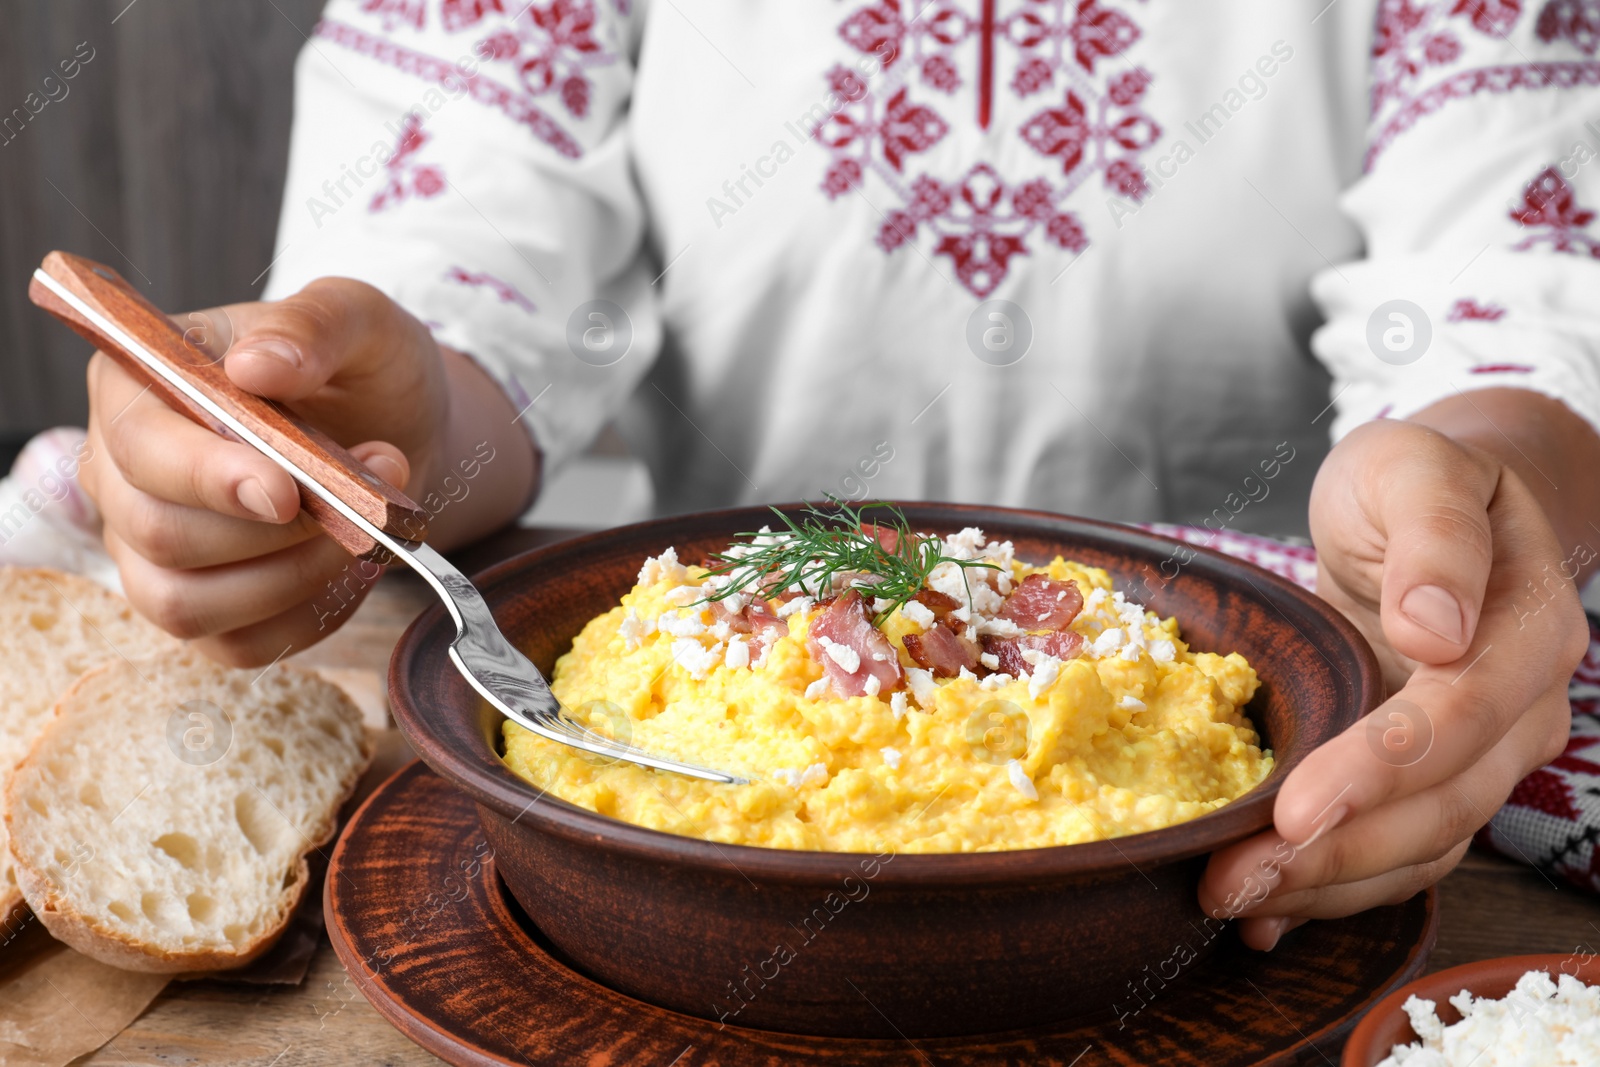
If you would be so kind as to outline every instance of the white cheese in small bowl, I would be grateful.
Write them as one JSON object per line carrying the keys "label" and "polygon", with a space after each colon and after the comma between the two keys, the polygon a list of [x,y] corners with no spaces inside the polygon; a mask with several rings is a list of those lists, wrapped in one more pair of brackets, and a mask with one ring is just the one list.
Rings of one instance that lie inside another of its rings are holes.
{"label": "white cheese in small bowl", "polygon": [[1420,1042],[1396,1046],[1376,1067],[1581,1067],[1600,1064],[1600,985],[1590,986],[1566,973],[1554,982],[1546,971],[1525,972],[1511,992],[1501,999],[1475,998],[1467,989],[1450,998],[1450,1003],[1461,1013],[1461,1021],[1447,1026],[1439,1018],[1433,1001],[1412,996],[1402,1005]]}

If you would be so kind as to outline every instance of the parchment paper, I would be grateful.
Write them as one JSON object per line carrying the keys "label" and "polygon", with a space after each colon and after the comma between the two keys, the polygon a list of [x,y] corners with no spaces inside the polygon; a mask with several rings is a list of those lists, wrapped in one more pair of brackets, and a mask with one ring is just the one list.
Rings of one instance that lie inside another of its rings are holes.
{"label": "parchment paper", "polygon": [[7,1067],[59,1067],[106,1044],[138,1017],[168,983],[170,976],[127,972],[99,963],[54,941],[35,920],[0,954],[0,1065]]}

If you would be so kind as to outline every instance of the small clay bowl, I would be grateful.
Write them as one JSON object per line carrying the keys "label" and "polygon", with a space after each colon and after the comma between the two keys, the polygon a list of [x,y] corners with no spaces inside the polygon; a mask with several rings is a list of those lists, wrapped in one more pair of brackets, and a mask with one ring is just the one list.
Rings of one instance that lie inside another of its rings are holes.
{"label": "small clay bowl", "polygon": [[1419,1041],[1402,1006],[1411,996],[1434,1001],[1439,1018],[1446,1026],[1459,1022],[1462,1016],[1448,1001],[1465,989],[1478,998],[1503,999],[1527,971],[1545,971],[1556,981],[1563,972],[1590,984],[1600,983],[1600,956],[1585,952],[1566,954],[1544,954],[1497,958],[1473,962],[1427,975],[1403,986],[1375,1005],[1356,1026],[1345,1046],[1341,1067],[1374,1067],[1391,1054],[1394,1046]]}
{"label": "small clay bowl", "polygon": [[[992,538],[1012,540],[1022,560],[1044,564],[1058,554],[1109,570],[1120,589],[1164,616],[1175,615],[1191,648],[1245,654],[1264,681],[1248,711],[1277,758],[1274,773],[1248,795],[1201,818],[1162,830],[1074,846],[973,854],[872,856],[721,845],[626,824],[545,795],[509,771],[501,759],[501,718],[468,687],[446,657],[453,631],[442,609],[430,609],[409,626],[392,658],[388,684],[397,723],[428,765],[474,799],[503,881],[556,952],[592,978],[644,1001],[737,1026],[788,1032],[893,1039],[1003,1031],[1066,1018],[1127,1013],[1187,974],[1220,942],[1223,924],[1200,913],[1194,894],[1208,853],[1269,827],[1277,787],[1302,757],[1377,705],[1383,688],[1377,661],[1359,633],[1327,603],[1286,580],[1237,560],[1126,527],[1039,512],[916,502],[903,507],[913,529],[945,534],[978,525]],[[683,559],[698,559],[774,519],[764,508],[748,508],[664,519],[590,535],[526,553],[475,578],[506,634],[548,675],[582,627],[631,588],[643,560],[673,545]]]}

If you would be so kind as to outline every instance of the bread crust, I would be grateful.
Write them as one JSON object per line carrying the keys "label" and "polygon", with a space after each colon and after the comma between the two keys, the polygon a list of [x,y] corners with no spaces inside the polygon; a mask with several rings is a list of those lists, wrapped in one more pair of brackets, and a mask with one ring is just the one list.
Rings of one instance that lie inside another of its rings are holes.
{"label": "bread crust", "polygon": [[54,886],[21,857],[16,857],[15,867],[24,898],[29,902],[36,917],[52,936],[87,956],[123,970],[172,974],[229,970],[247,965],[268,950],[287,928],[309,882],[309,864],[303,855],[299,862],[296,883],[271,926],[234,953],[217,950],[180,953],[171,952],[106,927],[71,906],[57,895]]}
{"label": "bread crust", "polygon": [[[7,941],[11,935],[25,920],[31,910],[26,903],[20,889],[8,886],[0,891],[0,931],[5,931]],[[5,943],[0,940],[0,947]]]}

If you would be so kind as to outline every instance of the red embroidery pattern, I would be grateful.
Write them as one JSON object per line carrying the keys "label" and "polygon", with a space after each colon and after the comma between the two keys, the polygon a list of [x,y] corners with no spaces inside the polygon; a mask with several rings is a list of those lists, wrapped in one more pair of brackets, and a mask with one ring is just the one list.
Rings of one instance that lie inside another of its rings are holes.
{"label": "red embroidery pattern", "polygon": [[440,13],[443,27],[447,32],[460,32],[475,25],[488,15],[505,13],[504,0],[442,0]]}
{"label": "red embroidery pattern", "polygon": [[1517,252],[1547,246],[1554,251],[1600,258],[1600,240],[1582,231],[1595,219],[1595,212],[1579,205],[1574,191],[1554,167],[1548,167],[1527,184],[1522,203],[1508,213],[1512,220],[1535,231],[1512,248]]}
{"label": "red embroidery pattern", "polygon": [[875,242],[887,253],[916,238],[921,225],[926,224],[936,235],[934,253],[950,257],[960,282],[978,297],[986,297],[1004,280],[1011,257],[1028,254],[1024,237],[1042,221],[1048,239],[1064,249],[1081,254],[1090,242],[1076,216],[1056,210],[1054,191],[1048,181],[1036,179],[1012,189],[989,164],[978,164],[957,184],[946,184],[924,174],[913,182],[907,209],[891,211]]}
{"label": "red embroidery pattern", "polygon": [[1473,321],[1496,322],[1503,318],[1507,313],[1505,308],[1492,304],[1480,304],[1469,298],[1456,300],[1447,316],[1447,322],[1454,323]]}
{"label": "red embroidery pattern", "polygon": [[441,168],[431,164],[419,164],[413,158],[431,138],[423,129],[421,117],[413,113],[407,115],[394,151],[385,165],[389,175],[388,180],[370,202],[368,210],[372,213],[380,213],[413,197],[426,199],[436,196],[443,191],[447,183]]}
{"label": "red embroidery pattern", "polygon": [[[1506,50],[1506,40],[1521,18],[1524,0],[1379,0],[1372,48],[1371,137],[1364,165],[1369,171],[1380,154],[1401,134],[1448,102],[1485,92],[1504,93],[1519,89],[1568,88],[1600,84],[1600,64],[1528,62],[1477,67],[1446,75],[1447,69],[1467,61],[1473,49],[1498,56]],[[1578,2],[1593,5],[1600,0],[1551,0],[1538,24],[1565,27],[1562,16],[1549,13],[1558,5]],[[1441,75],[1445,76],[1429,85],[1423,83]]]}
{"label": "red embroidery pattern", "polygon": [[580,144],[523,92],[515,91],[481,74],[467,75],[453,63],[397,45],[390,41],[337,21],[323,19],[314,30],[314,35],[425,81],[444,86],[466,85],[468,97],[481,104],[499,110],[513,121],[530,129],[539,140],[567,158],[581,158],[583,152]]}
{"label": "red embroidery pattern", "polygon": [[1451,101],[1467,98],[1482,93],[1506,94],[1515,90],[1568,89],[1600,86],[1600,62],[1583,61],[1488,67],[1456,74],[1405,100],[1370,139],[1363,166],[1369,171],[1383,151],[1424,117],[1438,111]]}
{"label": "red embroidery pattern", "polygon": [[[507,14],[507,0],[440,0],[440,23],[447,32],[460,32],[477,24],[490,14]],[[383,21],[385,31],[389,32],[406,23],[419,32],[426,27],[427,0],[362,0],[360,10],[365,13],[378,15]],[[618,13],[625,16],[630,13],[631,0],[611,0]]]}
{"label": "red embroidery pattern", "polygon": [[1380,0],[1376,14],[1372,54],[1371,114],[1376,119],[1390,102],[1404,101],[1428,67],[1445,67],[1458,61],[1463,53],[1463,43],[1449,20],[1465,14],[1472,30],[1500,39],[1513,28],[1521,12],[1521,0],[1467,0],[1432,2],[1425,0]]}
{"label": "red embroidery pattern", "polygon": [[488,289],[503,303],[512,304],[531,314],[537,311],[535,304],[512,284],[486,272],[473,272],[459,266],[453,266],[445,272],[445,280],[468,286]]}
{"label": "red embroidery pattern", "polygon": [[1522,8],[1522,0],[1458,0],[1451,10],[1451,15],[1468,15],[1473,27],[1482,33],[1502,37],[1511,31],[1520,15]]}
{"label": "red embroidery pattern", "polygon": [[1565,38],[1587,55],[1595,55],[1600,49],[1600,0],[1549,0],[1537,18],[1536,33],[1541,41],[1548,43]]}
{"label": "red embroidery pattern", "polygon": [[[1570,786],[1561,776],[1542,769],[1533,771],[1516,786],[1506,803],[1510,805],[1533,809],[1555,818],[1571,821],[1577,821],[1581,813],[1573,805],[1573,797]],[[1583,739],[1588,743],[1593,743],[1595,739]]]}
{"label": "red embroidery pattern", "polygon": [[[985,298],[1006,279],[1012,258],[1029,254],[1029,237],[1042,228],[1046,242],[1079,254],[1090,244],[1082,221],[1065,206],[1070,196],[1098,174],[1110,190],[1140,200],[1149,190],[1140,156],[1160,138],[1161,127],[1142,110],[1142,98],[1152,76],[1142,68],[1111,72],[1142,32],[1123,11],[1102,0],[943,0],[907,21],[898,0],[877,0],[853,11],[839,26],[840,37],[857,52],[884,57],[881,91],[871,91],[857,70],[835,65],[825,77],[843,105],[811,132],[832,156],[820,186],[833,199],[876,178],[902,206],[888,212],[875,241],[886,253],[927,237],[933,255],[948,257],[959,281],[975,295]],[[918,159],[942,143],[951,129],[950,106],[930,103],[941,94],[955,104],[970,96],[972,123],[987,132],[996,113],[995,86],[1003,82],[1019,100],[1053,90],[1057,100],[1032,113],[1011,130],[1045,164],[1037,174],[1008,178],[987,163],[961,162],[955,175],[906,174]],[[1010,63],[1009,79],[998,69]]]}
{"label": "red embroidery pattern", "polygon": [[360,10],[364,13],[377,15],[381,20],[385,32],[392,32],[398,25],[407,24],[419,31],[424,28],[426,19],[426,0],[363,0]]}
{"label": "red embroidery pattern", "polygon": [[592,0],[555,0],[542,6],[529,5],[506,25],[475,45],[475,53],[488,59],[508,62],[516,71],[521,85],[533,97],[556,92],[567,111],[580,120],[586,116],[593,88],[585,72],[590,67],[611,64],[615,59],[596,36],[596,14]]}

